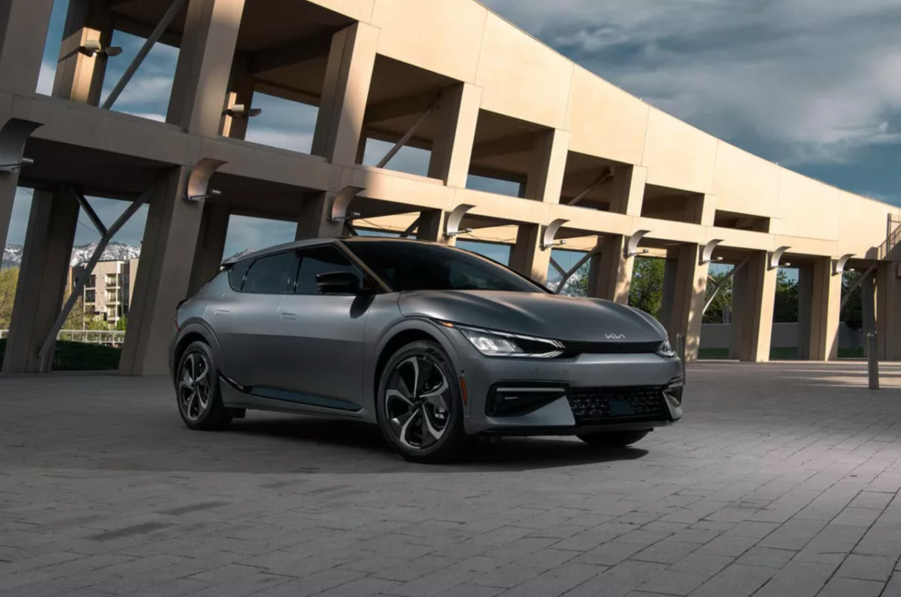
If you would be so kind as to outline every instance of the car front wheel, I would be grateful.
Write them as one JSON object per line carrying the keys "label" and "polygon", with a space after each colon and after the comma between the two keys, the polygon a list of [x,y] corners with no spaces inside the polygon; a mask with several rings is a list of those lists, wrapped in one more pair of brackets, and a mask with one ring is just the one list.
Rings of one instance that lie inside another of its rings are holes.
{"label": "car front wheel", "polygon": [[231,415],[222,403],[217,369],[212,351],[205,343],[198,341],[189,345],[180,359],[175,382],[176,386],[179,412],[185,424],[190,428],[196,430],[221,430],[228,426],[232,419]]}
{"label": "car front wheel", "polygon": [[642,431],[629,431],[599,432],[580,434],[577,437],[591,446],[612,448],[619,447],[625,447],[638,442],[651,432],[647,430]]}
{"label": "car front wheel", "polygon": [[381,430],[391,446],[406,459],[414,462],[431,463],[445,462],[457,456],[465,439],[461,394],[454,367],[441,346],[433,342],[417,341],[402,348],[393,355],[381,373],[378,392],[378,417]]}

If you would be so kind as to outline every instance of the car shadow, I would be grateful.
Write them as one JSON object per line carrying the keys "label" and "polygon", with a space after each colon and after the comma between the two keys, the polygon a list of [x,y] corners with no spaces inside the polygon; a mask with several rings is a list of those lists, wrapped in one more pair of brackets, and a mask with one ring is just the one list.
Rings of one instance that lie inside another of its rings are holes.
{"label": "car shadow", "polygon": [[[312,448],[318,455],[320,465],[304,471],[330,473],[374,473],[402,471],[433,467],[405,461],[391,449],[376,426],[354,421],[307,417],[269,417],[263,418],[256,417],[234,421],[227,434],[235,434],[260,440],[270,439],[295,445],[299,452],[308,453]],[[441,469],[459,472],[524,471],[639,459],[649,453],[645,450],[637,448],[601,448],[589,446],[575,438],[562,437],[475,438],[461,453],[460,457],[453,462],[442,465]]]}

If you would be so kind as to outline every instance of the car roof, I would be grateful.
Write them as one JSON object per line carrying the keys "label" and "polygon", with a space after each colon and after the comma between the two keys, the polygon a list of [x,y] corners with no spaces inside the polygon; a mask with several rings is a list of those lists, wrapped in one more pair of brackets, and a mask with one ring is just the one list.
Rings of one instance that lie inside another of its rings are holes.
{"label": "car roof", "polygon": [[286,243],[255,251],[223,261],[223,266],[230,266],[243,261],[253,259],[294,249],[330,244],[339,241],[345,242],[351,244],[367,242],[388,242],[426,244],[434,245],[435,243],[413,239],[409,239],[389,237],[365,237],[355,236],[353,237],[321,238],[315,239],[310,239]]}

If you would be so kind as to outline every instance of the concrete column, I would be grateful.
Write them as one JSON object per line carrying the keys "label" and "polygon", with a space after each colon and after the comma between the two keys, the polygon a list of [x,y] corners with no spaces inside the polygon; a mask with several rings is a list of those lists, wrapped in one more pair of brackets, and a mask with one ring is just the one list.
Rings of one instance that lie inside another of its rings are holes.
{"label": "concrete column", "polygon": [[312,154],[322,156],[334,164],[353,165],[358,151],[378,43],[380,30],[364,23],[356,23],[334,35],[329,56],[312,147]]}
{"label": "concrete column", "polygon": [[444,223],[446,215],[443,210],[427,210],[421,212],[416,237],[419,240],[445,243],[444,228]]}
{"label": "concrete column", "polygon": [[672,342],[680,332],[686,337],[686,361],[697,361],[708,274],[708,264],[699,264],[699,245],[686,243],[671,251],[666,263],[665,289],[661,314],[661,323],[665,326]]}
{"label": "concrete column", "polygon": [[610,212],[638,217],[641,215],[647,177],[647,168],[639,166],[624,166],[616,170],[612,185],[613,198],[610,204]]}
{"label": "concrete column", "polygon": [[[78,203],[68,192],[54,191],[36,191],[33,197],[16,295],[3,367],[4,373],[34,373],[42,371],[37,353],[49,334],[60,312],[68,279],[68,271],[79,211]],[[52,362],[52,354],[47,358]],[[43,370],[49,370],[49,364]]]}
{"label": "concrete column", "polygon": [[901,262],[883,262],[878,265],[876,286],[877,290],[876,312],[879,359],[887,361],[901,361],[901,268]]}
{"label": "concrete column", "polygon": [[838,339],[841,307],[842,275],[832,276],[832,258],[817,258],[811,269],[811,293],[807,358],[816,361],[826,361],[838,359]]}
{"label": "concrete column", "polygon": [[570,138],[570,133],[559,130],[550,130],[536,134],[533,148],[530,168],[524,194],[525,198],[554,204],[558,204],[561,196]]}
{"label": "concrete column", "polygon": [[199,235],[195,252],[188,294],[193,295],[218,272],[222,262],[228,229],[230,214],[227,206],[218,201],[214,198],[205,202],[203,206]]}
{"label": "concrete column", "polygon": [[[237,105],[243,105],[249,111],[252,107],[254,92],[254,78],[249,74],[247,54],[237,53],[232,67],[231,80],[229,86],[229,91],[226,97],[225,109],[230,109]],[[235,118],[223,114],[221,118],[220,131],[221,136],[242,140],[246,138],[249,122],[249,117]]]}
{"label": "concrete column", "polygon": [[0,89],[17,94],[30,95],[36,93],[50,20],[54,0],[0,0]]}
{"label": "concrete column", "polygon": [[482,95],[482,88],[466,83],[462,83],[445,89],[441,93],[437,115],[438,121],[436,135],[431,154],[428,176],[442,180],[449,186],[465,188],[468,175]]}
{"label": "concrete column", "polygon": [[814,265],[803,265],[798,268],[798,334],[797,355],[799,360],[810,360],[815,352],[813,347],[811,334],[814,323],[813,318],[814,300]]}
{"label": "concrete column", "polygon": [[136,278],[133,300],[129,314],[129,324],[119,370],[124,375],[157,375],[168,374],[168,349],[173,329],[173,318],[177,304],[188,296],[193,260],[200,234],[203,209],[203,203],[185,201],[184,196],[190,169],[178,166],[157,181],[151,200],[143,239],[141,261]]}
{"label": "concrete column", "polygon": [[542,227],[535,224],[521,224],[519,228],[516,243],[511,249],[510,264],[511,268],[541,284],[546,282],[548,269],[550,264],[551,250],[541,250],[542,234]]}
{"label": "concrete column", "polygon": [[298,218],[298,224],[295,239],[299,240],[312,239],[324,237],[342,237],[344,225],[340,222],[330,222],[329,217],[331,206],[336,194],[331,192],[310,193],[301,200]]}
{"label": "concrete column", "polygon": [[99,41],[102,47],[107,48],[111,43],[113,34],[112,15],[105,3],[94,0],[70,0],[56,72],[53,91],[54,96],[95,106],[99,105],[107,64],[109,57],[104,54],[86,55],[78,50],[89,41]]}
{"label": "concrete column", "polygon": [[747,265],[734,276],[733,283],[733,357],[742,361],[757,362],[765,362],[769,360],[776,286],[777,269],[768,270],[768,253],[758,250],[752,254]]}
{"label": "concrete column", "polygon": [[628,305],[634,262],[634,258],[626,258],[623,253],[628,239],[621,235],[608,235],[603,238],[603,243],[600,254],[592,256],[590,262],[589,273],[588,296],[612,301],[620,304]]}
{"label": "concrete column", "polygon": [[189,0],[185,29],[180,50],[167,117],[167,123],[178,125],[188,132],[211,137],[218,136],[235,50],[245,0]]}

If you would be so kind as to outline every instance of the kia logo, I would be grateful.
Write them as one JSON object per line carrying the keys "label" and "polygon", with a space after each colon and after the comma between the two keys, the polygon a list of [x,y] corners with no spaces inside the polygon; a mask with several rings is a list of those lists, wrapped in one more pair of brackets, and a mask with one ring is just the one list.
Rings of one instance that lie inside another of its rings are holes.
{"label": "kia logo", "polygon": [[623,340],[627,337],[623,334],[605,334],[606,339],[611,340]]}

